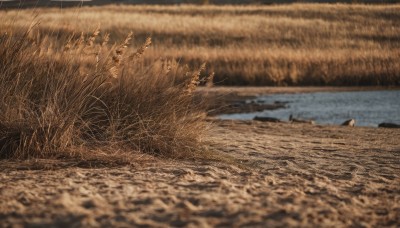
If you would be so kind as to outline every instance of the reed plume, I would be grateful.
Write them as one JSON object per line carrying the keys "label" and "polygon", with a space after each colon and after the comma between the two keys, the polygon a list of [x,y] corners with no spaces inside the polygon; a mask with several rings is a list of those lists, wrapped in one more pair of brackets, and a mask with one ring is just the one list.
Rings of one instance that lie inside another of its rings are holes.
{"label": "reed plume", "polygon": [[192,95],[195,90],[200,83],[200,78],[201,72],[205,70],[206,66],[206,63],[203,63],[198,70],[194,71],[192,74],[191,78],[189,82],[186,86],[185,92],[189,95]]}

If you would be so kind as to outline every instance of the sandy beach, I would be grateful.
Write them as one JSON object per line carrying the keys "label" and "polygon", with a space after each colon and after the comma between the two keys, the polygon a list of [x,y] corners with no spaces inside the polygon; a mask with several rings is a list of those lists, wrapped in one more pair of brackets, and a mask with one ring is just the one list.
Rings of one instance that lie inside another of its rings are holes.
{"label": "sandy beach", "polygon": [[400,220],[400,131],[396,129],[330,126],[317,126],[305,124],[269,123],[250,121],[224,121],[214,120],[210,134],[205,139],[211,150],[230,158],[234,162],[196,161],[179,161],[151,159],[140,166],[135,165],[94,168],[56,165],[29,170],[32,166],[4,161],[0,162],[0,223],[2,227],[58,227],[62,226],[75,227],[165,227],[169,226],[178,227],[236,227],[240,226],[255,227],[288,227],[398,227]]}

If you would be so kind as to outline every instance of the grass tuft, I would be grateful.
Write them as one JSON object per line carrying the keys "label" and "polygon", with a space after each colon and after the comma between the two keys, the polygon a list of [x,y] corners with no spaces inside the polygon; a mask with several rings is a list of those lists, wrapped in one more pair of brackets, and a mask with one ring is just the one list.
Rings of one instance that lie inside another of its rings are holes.
{"label": "grass tuft", "polygon": [[147,63],[140,58],[151,43],[150,37],[136,52],[131,53],[129,48],[133,33],[129,34],[120,44],[110,45],[110,38],[107,33],[101,34],[99,27],[91,34],[67,35],[62,39],[67,41],[63,44],[58,43],[31,27],[25,31],[15,30],[0,35],[0,157],[22,159],[34,158],[89,157],[86,153],[95,153],[94,151],[108,151],[112,148],[125,151],[143,152],[148,154],[173,158],[182,158],[193,157],[200,149],[202,132],[205,128],[203,111],[199,107],[199,102],[194,102],[193,95],[187,93],[186,88],[193,79],[185,76],[184,68],[165,60],[159,60]]}

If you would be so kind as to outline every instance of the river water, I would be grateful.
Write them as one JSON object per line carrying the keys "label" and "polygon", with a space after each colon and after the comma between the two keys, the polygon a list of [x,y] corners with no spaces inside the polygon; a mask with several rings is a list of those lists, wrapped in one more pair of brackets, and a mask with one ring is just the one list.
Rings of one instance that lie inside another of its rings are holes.
{"label": "river water", "polygon": [[291,114],[296,118],[315,120],[317,124],[341,124],[346,120],[352,118],[356,120],[356,126],[370,126],[375,127],[380,123],[387,122],[400,124],[400,90],[389,90],[387,91],[366,91],[344,92],[325,92],[309,93],[287,94],[276,94],[261,96],[253,100],[246,102],[253,102],[271,104],[280,102],[286,104],[286,108],[274,110],[266,110],[262,112],[239,114],[220,115],[220,119],[252,119],[256,116],[274,117],[283,120],[287,120]]}

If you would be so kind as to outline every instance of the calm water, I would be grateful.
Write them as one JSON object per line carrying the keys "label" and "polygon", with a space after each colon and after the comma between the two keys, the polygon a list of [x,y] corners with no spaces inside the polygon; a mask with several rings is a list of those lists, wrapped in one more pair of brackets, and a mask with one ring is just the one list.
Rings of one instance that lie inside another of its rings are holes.
{"label": "calm water", "polygon": [[309,119],[313,119],[319,124],[341,124],[346,120],[351,118],[356,119],[356,126],[376,126],[380,123],[387,122],[400,124],[400,91],[358,91],[356,92],[323,92],[313,93],[291,94],[278,94],[259,97],[252,102],[257,102],[271,104],[275,102],[282,102],[286,103],[286,108],[270,111],[266,111],[254,113],[240,114],[221,115],[220,118],[225,119],[251,119],[257,116],[265,116],[278,118],[282,120],[288,120],[290,113],[296,118]]}

